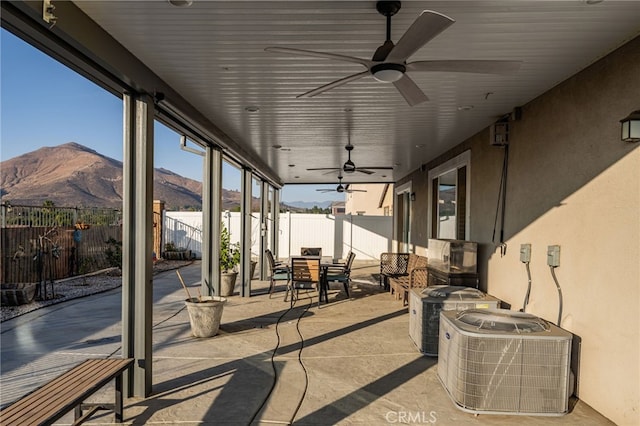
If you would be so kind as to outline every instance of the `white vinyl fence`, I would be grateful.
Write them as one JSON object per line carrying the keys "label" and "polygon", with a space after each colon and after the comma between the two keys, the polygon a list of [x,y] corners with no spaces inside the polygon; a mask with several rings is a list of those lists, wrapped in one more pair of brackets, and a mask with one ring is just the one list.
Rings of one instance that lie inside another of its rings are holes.
{"label": "white vinyl fence", "polygon": [[[323,256],[330,256],[336,258],[344,258],[351,249],[359,260],[379,260],[381,253],[391,251],[392,237],[392,217],[388,216],[329,215],[315,214],[280,213],[278,237],[278,257],[283,258],[300,254],[300,247],[321,247]],[[202,212],[165,212],[163,243],[172,242],[175,246],[192,250],[197,258],[201,258],[202,226]],[[221,221],[230,231],[232,244],[240,241],[240,212],[224,212],[221,217]],[[251,239],[252,243],[251,251],[256,257],[259,252],[260,220],[259,214],[253,212],[251,223],[252,235]]]}

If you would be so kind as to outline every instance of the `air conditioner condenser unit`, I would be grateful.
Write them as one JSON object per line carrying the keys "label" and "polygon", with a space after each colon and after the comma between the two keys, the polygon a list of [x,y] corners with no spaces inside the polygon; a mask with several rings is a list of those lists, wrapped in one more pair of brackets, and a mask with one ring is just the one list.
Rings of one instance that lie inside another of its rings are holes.
{"label": "air conditioner condenser unit", "polygon": [[438,377],[452,400],[459,409],[472,413],[538,415],[557,416],[566,414],[571,393],[571,374],[570,367],[572,334],[542,319],[530,314],[500,309],[477,310],[472,309],[463,312],[443,311],[441,315],[439,344]]}
{"label": "air conditioner condenser unit", "polygon": [[500,300],[477,289],[468,287],[458,286],[437,285],[424,288],[413,288],[409,293],[409,333],[413,342],[422,353],[428,356],[438,356],[438,351],[440,316],[440,311],[461,311],[474,308],[478,309],[499,308]]}

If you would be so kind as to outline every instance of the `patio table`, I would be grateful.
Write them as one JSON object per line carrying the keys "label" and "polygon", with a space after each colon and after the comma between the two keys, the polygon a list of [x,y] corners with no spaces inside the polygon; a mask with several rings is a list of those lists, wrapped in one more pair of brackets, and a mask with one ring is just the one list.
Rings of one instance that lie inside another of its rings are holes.
{"label": "patio table", "polygon": [[[321,272],[319,292],[319,296],[321,303],[324,297],[325,303],[328,303],[328,290],[329,284],[327,278],[328,272],[330,268],[344,268],[345,264],[329,256],[295,256],[297,257],[301,257],[313,259],[320,259],[320,266]],[[288,263],[291,268],[291,260],[289,259]]]}

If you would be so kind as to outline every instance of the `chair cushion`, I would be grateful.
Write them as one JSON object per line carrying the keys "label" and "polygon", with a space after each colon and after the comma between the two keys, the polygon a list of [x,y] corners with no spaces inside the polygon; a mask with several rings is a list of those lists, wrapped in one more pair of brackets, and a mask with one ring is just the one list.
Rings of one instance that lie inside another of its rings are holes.
{"label": "chair cushion", "polygon": [[273,274],[272,275],[272,280],[288,280],[289,278],[289,273],[287,272],[278,272]]}
{"label": "chair cushion", "polygon": [[343,273],[341,274],[333,274],[329,273],[328,275],[327,273],[327,281],[346,281],[350,278],[349,277],[348,275]]}

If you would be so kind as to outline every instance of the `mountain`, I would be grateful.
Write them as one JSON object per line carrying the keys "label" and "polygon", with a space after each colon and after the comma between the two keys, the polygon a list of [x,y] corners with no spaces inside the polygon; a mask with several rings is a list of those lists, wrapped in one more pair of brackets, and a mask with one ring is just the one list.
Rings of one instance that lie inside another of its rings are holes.
{"label": "mountain", "polygon": [[[45,200],[50,200],[57,206],[111,207],[116,208],[122,206],[122,162],[110,158],[75,142],[71,142],[55,147],[44,147],[32,152],[7,160],[0,163],[0,191],[3,201],[9,201],[15,205],[19,204],[41,206]],[[165,169],[154,169],[154,199],[164,200],[168,209],[173,210],[189,208],[201,209],[202,200],[201,195],[202,183],[179,175]],[[240,205],[240,192],[222,189],[223,209],[233,209]]]}
{"label": "mountain", "polygon": [[[0,163],[0,193],[3,201],[8,201],[15,205],[27,205],[40,206],[46,201],[51,201],[58,207],[105,207],[118,208],[122,206],[122,162],[108,157],[75,142],[71,142],[53,147],[44,147]],[[184,177],[164,168],[154,169],[154,199],[164,200],[167,210],[202,209],[202,182]],[[300,213],[314,207],[327,208],[332,201],[316,202],[305,202],[281,203],[282,209]],[[237,210],[241,202],[241,193],[237,191],[222,189],[222,210]],[[259,199],[253,198],[253,211],[259,211]]]}
{"label": "mountain", "polygon": [[310,209],[314,207],[324,208],[328,208],[334,201],[293,201],[291,202],[287,202],[287,205],[301,209]]}

